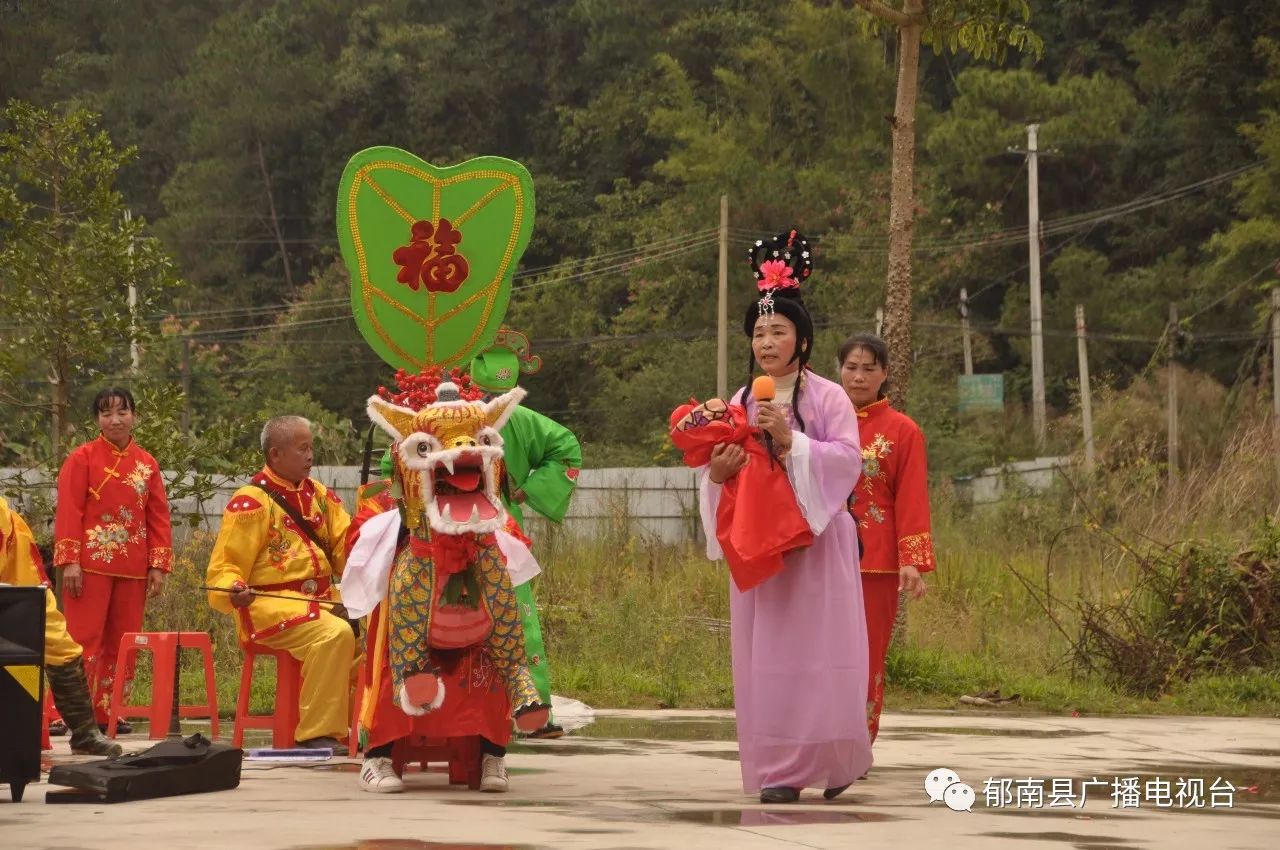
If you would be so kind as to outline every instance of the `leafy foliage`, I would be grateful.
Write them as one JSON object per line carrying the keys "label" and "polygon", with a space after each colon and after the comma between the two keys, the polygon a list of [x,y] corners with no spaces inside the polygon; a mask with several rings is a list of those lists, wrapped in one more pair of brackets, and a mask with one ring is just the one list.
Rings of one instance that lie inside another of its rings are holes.
{"label": "leafy foliage", "polygon": [[[0,298],[28,298],[26,319],[0,318],[0,391],[40,407],[0,406],[0,461],[48,453],[49,358],[30,343],[62,306],[94,321],[70,361],[65,401],[73,411],[106,378],[155,382],[175,398],[185,385],[192,433],[290,404],[315,405],[363,429],[362,400],[390,376],[355,334],[336,257],[334,191],[350,154],[373,144],[398,145],[442,166],[490,153],[526,162],[537,183],[538,221],[512,296],[508,323],[529,333],[546,366],[528,382],[532,405],[576,429],[593,460],[666,461],[658,412],[713,387],[718,196],[730,195],[730,376],[744,375],[748,350],[735,327],[752,289],[737,247],[793,223],[815,238],[817,269],[806,297],[823,332],[815,361],[822,369],[842,334],[871,329],[883,289],[896,40],[863,5],[902,11],[908,3],[543,0],[442,1],[258,0],[233,4],[118,0],[110,4],[49,3],[40,14],[7,14],[0,32],[0,94],[57,116],[100,114],[80,135],[111,134],[114,225],[93,231],[94,251],[117,251],[136,235],[134,262],[167,253],[187,286],[150,285],[142,295],[143,371],[131,378],[118,261],[68,251],[101,287],[93,302],[34,297],[25,276],[0,267]],[[1095,363],[1119,389],[1146,375],[1172,299],[1191,317],[1181,363],[1234,388],[1251,376],[1261,291],[1277,283],[1277,61],[1280,21],[1265,0],[1142,2],[1103,0],[919,0],[925,19],[917,132],[914,360],[923,386],[909,396],[944,475],[1017,451],[1019,421],[961,420],[949,404],[960,359],[955,309],[961,287],[969,290],[978,371],[1005,373],[1012,402],[1029,396],[1025,239],[992,237],[1026,227],[1025,175],[1006,148],[1021,146],[1026,122],[1041,124],[1040,204],[1046,225],[1076,216],[1082,225],[1046,235],[1042,248],[1049,405],[1066,411],[1074,401],[1074,304],[1085,305]],[[18,250],[13,209],[48,224],[9,167],[1,250]],[[1170,191],[1260,161],[1237,179],[1165,198]],[[1096,211],[1140,199],[1159,200],[1137,212],[1096,219]],[[127,236],[118,214],[125,200],[137,214]],[[253,427],[236,438],[252,452]]]}
{"label": "leafy foliage", "polygon": [[[0,134],[0,221],[5,222],[0,252],[0,313],[6,321],[7,344],[0,347],[0,401],[25,409],[38,404],[22,377],[40,369],[49,375],[55,428],[55,454],[59,456],[69,401],[68,384],[107,372],[132,340],[141,338],[134,316],[152,310],[173,283],[167,256],[156,239],[142,237],[142,223],[126,219],[122,199],[114,184],[117,172],[134,155],[132,150],[117,150],[91,113],[80,109],[63,114],[15,101],[2,113],[7,130]],[[137,307],[130,308],[130,286],[135,287]]]}

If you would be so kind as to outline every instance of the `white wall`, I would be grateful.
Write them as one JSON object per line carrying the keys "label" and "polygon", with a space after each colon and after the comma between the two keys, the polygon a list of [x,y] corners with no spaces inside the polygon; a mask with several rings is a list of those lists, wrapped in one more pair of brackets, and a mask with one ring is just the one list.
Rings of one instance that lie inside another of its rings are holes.
{"label": "white wall", "polygon": [[[703,540],[697,513],[697,489],[693,471],[684,467],[583,469],[563,527],[569,533],[595,536],[620,525],[639,535],[668,543]],[[986,469],[972,476],[957,477],[954,482],[961,501],[975,505],[994,503],[1011,494],[1044,492],[1058,477],[1058,467],[1071,464],[1071,458],[1047,457]],[[172,506],[176,515],[199,514],[199,527],[214,529],[232,493],[250,477],[248,473],[241,477],[214,477],[218,490],[211,499],[198,506],[191,498],[176,500]],[[359,467],[322,467],[314,467],[312,476],[337,491],[348,509],[352,509],[360,472]],[[0,493],[11,488],[21,470],[0,468]],[[532,515],[529,530],[532,536],[542,533],[542,518]],[[37,476],[27,471],[25,477],[30,489],[43,489]],[[18,511],[25,510],[22,497],[10,501]],[[188,526],[175,521],[175,530],[180,531]],[[172,480],[172,473],[165,472],[166,480]]]}
{"label": "white wall", "polygon": [[[633,468],[587,469],[582,471],[564,525],[567,532],[588,535],[600,534],[613,524],[629,523],[635,533],[670,543],[700,539],[700,524],[697,517],[697,491],[693,470],[681,467],[667,468]],[[212,498],[198,505],[190,498],[177,500],[171,505],[175,514],[199,514],[201,527],[214,529],[232,493],[250,477],[248,473],[242,477],[215,477],[217,492]],[[335,490],[350,510],[353,506],[360,473],[360,467],[315,467],[311,476]],[[0,491],[9,489],[18,478],[20,470],[0,468]],[[25,479],[31,489],[45,489],[37,477],[27,472]],[[530,534],[538,534],[540,519],[535,516],[531,522]],[[173,479],[173,473],[165,472],[166,481]],[[24,505],[15,502],[14,507],[21,511]],[[175,531],[184,524],[175,522]]]}

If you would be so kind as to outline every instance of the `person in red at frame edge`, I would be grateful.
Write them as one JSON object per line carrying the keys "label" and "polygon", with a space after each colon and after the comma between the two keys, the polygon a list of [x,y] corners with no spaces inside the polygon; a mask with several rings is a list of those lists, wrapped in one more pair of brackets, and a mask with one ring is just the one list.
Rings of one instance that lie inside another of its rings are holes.
{"label": "person in red at frame edge", "polygon": [[[70,636],[82,646],[98,725],[105,731],[110,718],[110,696],[115,674],[132,680],[132,670],[115,670],[121,635],[143,629],[145,599],[158,595],[172,566],[170,511],[160,469],[155,459],[132,439],[137,415],[135,402],[129,390],[113,387],[99,391],[91,407],[101,432],[97,438],[72,450],[58,475],[55,526],[54,567],[62,570],[64,611]],[[132,728],[121,720],[116,731],[127,734]]]}
{"label": "person in red at frame edge", "polygon": [[936,567],[931,531],[925,439],[918,425],[908,416],[892,408],[882,390],[888,378],[888,350],[885,341],[872,335],[853,335],[839,349],[840,380],[857,413],[864,468],[850,500],[864,551],[860,564],[867,623],[870,676],[867,711],[868,728],[873,743],[877,735],[883,705],[885,662],[902,592],[917,600],[927,592],[923,575]]}

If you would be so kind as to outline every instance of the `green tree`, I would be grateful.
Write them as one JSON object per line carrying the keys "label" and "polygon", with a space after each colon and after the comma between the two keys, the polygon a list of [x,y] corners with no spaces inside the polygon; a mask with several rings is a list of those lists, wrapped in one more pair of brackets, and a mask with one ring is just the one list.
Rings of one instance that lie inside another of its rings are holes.
{"label": "green tree", "polygon": [[1259,89],[1268,100],[1258,121],[1244,124],[1242,131],[1255,148],[1264,165],[1242,176],[1237,183],[1237,218],[1209,242],[1214,258],[1210,273],[1217,283],[1242,280],[1258,285],[1247,289],[1242,285],[1227,294],[1231,296],[1274,286],[1280,273],[1280,41],[1263,38],[1257,42],[1256,55],[1269,72]]}
{"label": "green tree", "polygon": [[[113,370],[127,355],[131,338],[144,338],[148,326],[134,318],[151,313],[167,289],[175,285],[168,258],[156,240],[143,236],[143,222],[125,218],[123,200],[114,185],[119,169],[136,154],[132,149],[118,150],[91,112],[77,109],[64,114],[12,100],[2,115],[7,129],[0,133],[0,221],[6,222],[0,251],[0,313],[7,324],[0,345],[0,401],[15,405],[47,404],[52,417],[52,456],[61,461],[69,428],[68,410],[73,384]],[[49,387],[47,401],[32,402],[42,394],[29,392],[23,378],[34,363],[46,371]],[[129,291],[132,284],[137,296],[136,314],[129,310]]]}
{"label": "green tree", "polygon": [[[209,340],[234,354],[221,373],[226,384],[235,388],[234,395],[239,404],[266,406],[286,392],[307,393],[324,407],[351,421],[367,424],[366,402],[377,386],[391,382],[393,370],[371,350],[356,328],[351,312],[349,271],[342,263],[334,263],[299,290],[296,300],[270,320],[270,327],[243,339],[230,339],[219,343],[216,332]],[[293,412],[282,408],[277,413]]]}
{"label": "green tree", "polygon": [[[535,348],[542,337],[611,336],[590,345],[566,342],[546,358],[548,373],[567,361],[588,363],[576,373],[590,378],[559,404],[596,439],[632,447],[631,462],[652,462],[665,438],[652,413],[714,390],[715,360],[709,329],[715,326],[716,251],[711,238],[720,193],[730,193],[734,243],[745,247],[754,237],[794,224],[809,233],[851,229],[875,192],[868,179],[882,149],[876,137],[882,119],[865,90],[889,86],[891,79],[851,10],[792,0],[751,22],[728,12],[700,16],[702,43],[717,47],[699,52],[676,38],[627,79],[646,83],[628,99],[622,86],[609,86],[574,116],[567,135],[576,143],[599,138],[605,151],[657,149],[666,155],[598,197],[592,248],[598,251],[632,248],[653,256],[606,275],[588,265],[581,282],[552,286],[515,299],[516,326],[533,329]],[[866,314],[861,257],[830,248],[824,239],[814,282],[807,286],[806,300],[818,321],[847,329],[853,309]],[[745,375],[747,352],[736,327],[756,288],[736,249],[730,269],[730,373],[735,387]],[[823,368],[832,353],[829,345],[820,352]],[[779,51],[778,44],[804,46]]]}
{"label": "green tree", "polygon": [[188,131],[188,155],[166,184],[162,197],[168,213],[161,233],[180,246],[193,281],[209,290],[249,271],[254,285],[247,295],[254,300],[277,300],[293,293],[295,278],[305,278],[306,237],[298,221],[306,219],[305,195],[296,188],[319,181],[306,145],[310,131],[318,130],[326,81],[326,57],[321,42],[289,12],[291,4],[278,4],[259,14],[250,4],[217,18],[195,54],[178,90],[196,105]]}

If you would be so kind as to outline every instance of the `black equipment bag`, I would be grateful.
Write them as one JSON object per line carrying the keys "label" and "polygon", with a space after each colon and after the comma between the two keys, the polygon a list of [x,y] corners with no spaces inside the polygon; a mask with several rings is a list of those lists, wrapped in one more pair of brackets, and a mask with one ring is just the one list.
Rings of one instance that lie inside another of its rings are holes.
{"label": "black equipment bag", "polygon": [[197,733],[188,738],[165,740],[136,755],[72,765],[56,765],[49,774],[48,784],[74,787],[79,793],[51,792],[46,795],[46,802],[102,802],[109,803],[234,789],[239,785],[243,750],[211,741]]}

